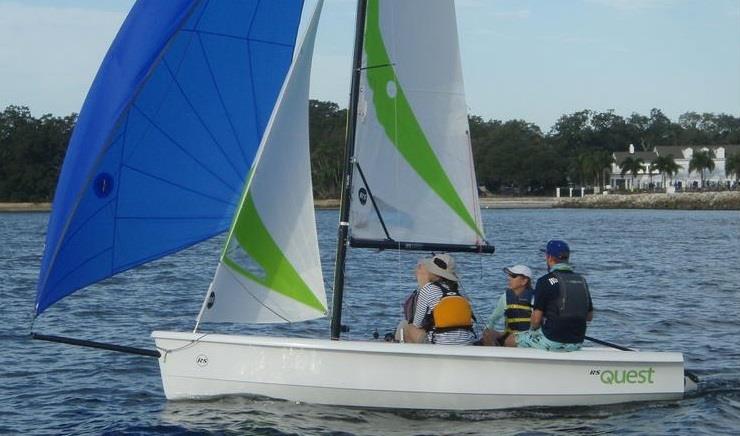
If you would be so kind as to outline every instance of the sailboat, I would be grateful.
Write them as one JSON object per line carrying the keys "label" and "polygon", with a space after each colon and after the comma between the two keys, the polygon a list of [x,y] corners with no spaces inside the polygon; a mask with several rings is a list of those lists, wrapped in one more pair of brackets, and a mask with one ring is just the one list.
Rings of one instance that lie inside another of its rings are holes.
{"label": "sailboat", "polygon": [[[216,2],[200,1],[139,2],[133,8],[111,48],[87,98],[65,160],[51,216],[38,288],[36,315],[78,289],[228,230],[225,245],[192,332],[153,331],[156,351],[35,334],[39,338],[158,357],[165,397],[172,400],[232,395],[254,395],[315,404],[390,408],[481,410],[529,406],[568,406],[679,399],[691,384],[685,377],[681,352],[625,352],[597,347],[564,354],[539,350],[342,340],[341,314],[346,252],[349,248],[493,253],[483,231],[472,159],[453,2],[445,0],[360,0],[358,5],[345,164],[331,312],[328,307],[321,268],[311,186],[308,141],[308,93],[312,53],[322,0],[310,14],[302,14],[302,2]],[[223,322],[251,323],[299,322],[331,315],[329,339],[219,334],[203,328]],[[299,34],[300,16],[305,15],[304,32]],[[152,26],[163,31],[141,34]]]}

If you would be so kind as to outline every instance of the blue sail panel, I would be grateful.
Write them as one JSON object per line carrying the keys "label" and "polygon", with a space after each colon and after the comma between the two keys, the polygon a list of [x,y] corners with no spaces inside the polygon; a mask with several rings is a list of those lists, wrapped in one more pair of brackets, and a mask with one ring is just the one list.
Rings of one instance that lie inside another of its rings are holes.
{"label": "blue sail panel", "polygon": [[159,2],[140,0],[133,7],[103,61],[87,97],[68,148],[55,195],[37,289],[36,314],[40,314],[53,303],[83,287],[133,267],[187,247],[228,229],[248,172],[290,64],[303,5],[303,0],[260,1],[256,0],[171,0]]}
{"label": "blue sail panel", "polygon": [[[213,235],[209,228],[216,227],[228,227],[231,219],[205,217],[201,219],[193,218],[177,218],[178,222],[174,226],[172,223],[174,219],[162,220],[152,222],[147,219],[119,219],[119,228],[117,229],[115,242],[118,252],[126,253],[127,257],[123,255],[115,257],[115,263],[122,271],[140,265],[168,254],[176,252],[191,245],[193,241],[198,242],[211,238]],[[155,239],[163,241],[167,247],[170,247],[169,252],[163,253],[154,250],[146,243],[146,239]],[[179,229],[185,227],[197,229],[201,229],[202,233],[191,233],[191,241],[183,242]]]}
{"label": "blue sail panel", "polygon": [[253,23],[257,9],[258,2],[235,0],[218,0],[222,3],[220,5],[215,2],[210,2],[206,7],[206,12],[198,21],[198,29],[203,33],[208,33],[218,35],[229,35],[235,38],[246,39],[252,26],[245,26],[244,23]]}

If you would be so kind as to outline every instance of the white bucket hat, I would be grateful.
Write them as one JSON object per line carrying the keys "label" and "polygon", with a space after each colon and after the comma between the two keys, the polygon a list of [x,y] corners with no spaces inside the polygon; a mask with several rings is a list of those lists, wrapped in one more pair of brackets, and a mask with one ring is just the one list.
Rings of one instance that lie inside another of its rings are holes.
{"label": "white bucket hat", "polygon": [[513,266],[503,268],[504,272],[511,275],[520,275],[525,276],[530,279],[530,283],[533,279],[531,269],[524,265],[518,264]]}
{"label": "white bucket hat", "polygon": [[459,281],[458,277],[455,271],[455,260],[448,254],[438,254],[430,258],[426,258],[421,261],[422,265],[431,273],[438,276],[455,282]]}

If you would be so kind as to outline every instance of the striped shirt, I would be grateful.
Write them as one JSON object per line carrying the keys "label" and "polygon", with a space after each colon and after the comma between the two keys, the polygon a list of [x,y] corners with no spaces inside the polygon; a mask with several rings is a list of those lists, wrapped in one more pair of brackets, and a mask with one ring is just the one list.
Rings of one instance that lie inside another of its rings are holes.
{"label": "striped shirt", "polygon": [[[437,285],[433,283],[428,283],[420,289],[418,293],[415,309],[413,316],[413,325],[423,329],[423,321],[426,315],[431,313],[434,308],[439,302],[443,295],[442,289]],[[438,333],[428,332],[427,338],[430,343],[443,344],[455,344],[468,345],[473,343],[476,339],[475,334],[467,329],[457,329]]]}

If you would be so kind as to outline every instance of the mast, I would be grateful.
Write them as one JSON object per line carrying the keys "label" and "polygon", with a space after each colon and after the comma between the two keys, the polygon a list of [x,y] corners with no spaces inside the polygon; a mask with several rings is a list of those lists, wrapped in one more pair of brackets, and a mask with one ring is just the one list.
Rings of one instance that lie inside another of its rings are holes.
{"label": "mast", "polygon": [[340,211],[334,277],[331,329],[331,339],[339,340],[341,332],[341,319],[344,283],[344,272],[348,240],[350,203],[356,128],[360,81],[366,14],[367,0],[358,0],[356,19],[356,27],[352,72],[350,100],[348,110],[347,130],[345,148],[343,181],[341,195]]}

